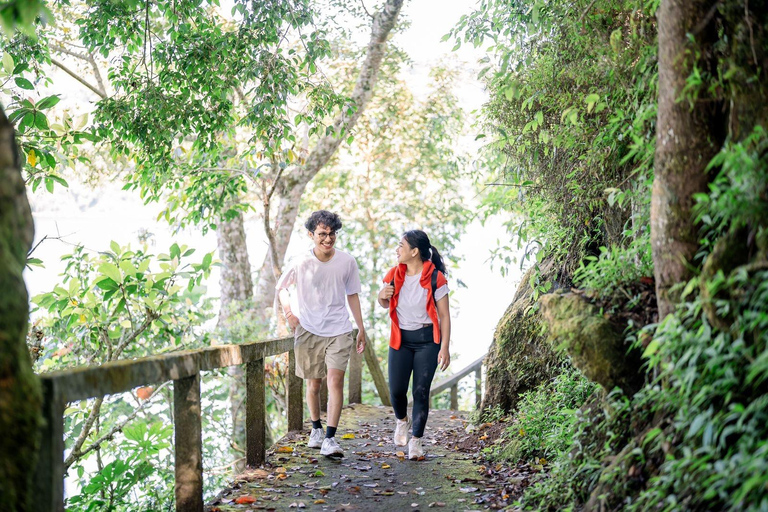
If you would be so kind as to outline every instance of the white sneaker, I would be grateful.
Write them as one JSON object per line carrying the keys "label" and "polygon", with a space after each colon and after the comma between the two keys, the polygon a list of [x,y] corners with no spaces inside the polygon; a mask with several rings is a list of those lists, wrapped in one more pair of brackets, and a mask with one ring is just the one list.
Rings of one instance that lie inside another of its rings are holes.
{"label": "white sneaker", "polygon": [[396,425],[393,437],[394,439],[394,444],[397,446],[405,446],[408,441],[408,431],[410,427],[410,420],[407,416],[405,420],[396,419]]}
{"label": "white sneaker", "polygon": [[319,448],[322,446],[324,437],[324,430],[321,428],[312,428],[307,445],[310,448]]}
{"label": "white sneaker", "polygon": [[408,444],[408,458],[411,460],[417,460],[424,456],[424,451],[422,445],[422,438],[411,437],[411,438]]}
{"label": "white sneaker", "polygon": [[320,450],[321,455],[328,457],[344,457],[344,453],[342,449],[335,438],[334,436],[330,438],[325,438],[322,443],[321,452]]}

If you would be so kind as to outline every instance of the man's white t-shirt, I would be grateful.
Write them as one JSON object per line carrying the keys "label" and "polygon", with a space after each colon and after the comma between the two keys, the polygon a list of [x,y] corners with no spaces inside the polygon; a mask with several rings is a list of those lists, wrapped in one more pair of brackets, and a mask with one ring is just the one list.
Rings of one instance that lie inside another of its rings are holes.
{"label": "man's white t-shirt", "polygon": [[[396,310],[398,317],[398,321],[400,329],[412,331],[420,329],[427,324],[432,324],[432,321],[428,315],[426,310],[428,289],[423,288],[420,284],[421,274],[416,274],[412,276],[406,275],[402,286],[400,290]],[[435,301],[438,301],[449,293],[447,284],[437,288],[435,292]]]}
{"label": "man's white t-shirt", "polygon": [[337,249],[329,261],[323,262],[318,259],[311,248],[307,253],[293,262],[280,278],[276,286],[276,290],[286,289],[295,284],[298,312],[293,312],[298,318],[302,327],[315,335],[326,337],[337,336],[352,331],[352,326],[347,305],[347,296],[360,293],[361,285],[357,263],[353,256]]}

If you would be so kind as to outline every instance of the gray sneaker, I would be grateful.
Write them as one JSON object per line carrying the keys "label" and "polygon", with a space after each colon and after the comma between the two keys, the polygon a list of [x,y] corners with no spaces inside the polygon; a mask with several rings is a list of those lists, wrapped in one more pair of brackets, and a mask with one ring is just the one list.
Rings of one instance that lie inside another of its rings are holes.
{"label": "gray sneaker", "polygon": [[335,438],[334,436],[330,438],[325,438],[322,443],[321,452],[320,450],[321,455],[328,457],[334,457],[339,458],[344,457],[344,453],[342,449]]}
{"label": "gray sneaker", "polygon": [[395,446],[405,446],[408,442],[408,431],[410,427],[410,418],[406,417],[404,420],[396,419],[396,425],[393,437]]}
{"label": "gray sneaker", "polygon": [[310,448],[319,448],[322,446],[324,437],[324,430],[321,428],[312,428],[307,445]]}

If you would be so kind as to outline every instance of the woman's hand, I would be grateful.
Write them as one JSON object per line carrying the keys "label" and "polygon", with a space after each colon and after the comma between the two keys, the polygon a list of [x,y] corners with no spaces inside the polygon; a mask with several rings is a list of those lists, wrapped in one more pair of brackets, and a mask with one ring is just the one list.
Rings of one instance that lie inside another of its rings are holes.
{"label": "woman's hand", "polygon": [[441,348],[438,355],[438,365],[442,371],[446,370],[450,363],[450,355],[449,351],[446,346],[446,348]]}
{"label": "woman's hand", "polygon": [[393,284],[388,284],[381,289],[378,295],[378,301],[382,307],[388,307],[389,301],[394,294],[395,289]]}

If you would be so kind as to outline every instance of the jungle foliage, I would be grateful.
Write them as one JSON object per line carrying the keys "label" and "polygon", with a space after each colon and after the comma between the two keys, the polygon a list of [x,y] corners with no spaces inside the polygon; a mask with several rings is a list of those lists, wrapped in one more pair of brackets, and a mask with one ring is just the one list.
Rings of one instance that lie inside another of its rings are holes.
{"label": "jungle foliage", "polygon": [[[606,317],[620,325],[628,342],[643,351],[644,363],[637,370],[646,383],[634,394],[614,389],[574,396],[568,403],[553,404],[572,369],[529,395],[511,412],[513,425],[546,425],[554,437],[547,457],[548,469],[521,499],[521,506],[533,510],[761,510],[768,506],[765,465],[768,434],[765,412],[768,395],[768,311],[765,280],[768,228],[767,138],[765,128],[767,16],[764,3],[714,2],[696,4],[700,10],[678,59],[689,73],[675,99],[684,105],[720,105],[705,122],[727,136],[706,168],[708,188],[693,196],[693,224],[698,231],[697,252],[688,264],[694,278],[678,285],[679,300],[671,315],[655,321],[655,307],[647,306],[642,322],[633,321],[627,311],[639,304],[660,265],[650,247],[650,202],[655,160],[658,80],[658,1],[508,2],[485,0],[475,12],[463,18],[451,34],[457,44],[490,44],[488,67],[483,72],[494,96],[485,108],[486,174],[488,212],[512,210],[523,217],[522,224],[510,224],[524,243],[540,247],[536,258],[553,257],[561,264],[561,280],[572,280]],[[513,461],[543,453],[528,448],[518,431],[496,453]],[[704,29],[717,35],[711,47],[698,43]]]}

